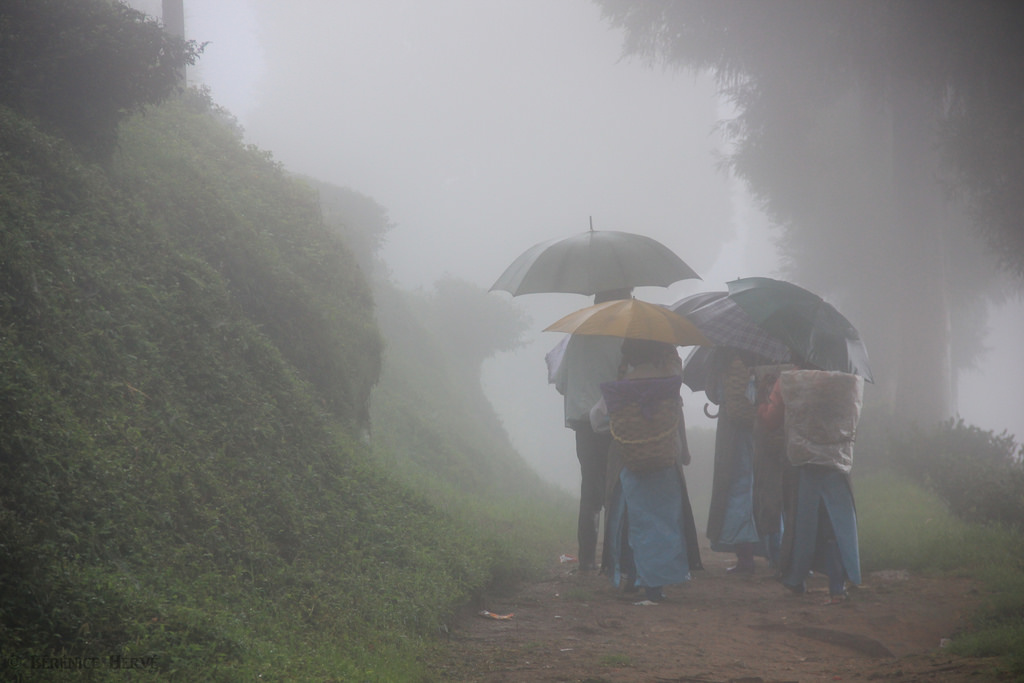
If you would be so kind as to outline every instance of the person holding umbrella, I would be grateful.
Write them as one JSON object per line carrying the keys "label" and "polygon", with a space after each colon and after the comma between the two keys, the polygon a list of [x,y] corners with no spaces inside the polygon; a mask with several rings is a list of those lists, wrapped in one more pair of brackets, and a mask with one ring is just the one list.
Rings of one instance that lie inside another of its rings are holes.
{"label": "person holding umbrella", "polygon": [[[538,293],[574,293],[594,296],[594,305],[631,298],[633,288],[640,286],[667,286],[680,280],[700,277],[681,258],[660,242],[644,235],[622,231],[594,230],[592,219],[589,231],[535,244],[514,260],[489,289],[509,292],[514,296]],[[605,468],[610,435],[594,433],[589,422],[589,411],[601,397],[600,384],[616,378],[620,360],[621,340],[573,335],[564,345],[560,344],[547,355],[549,380],[564,398],[564,424],[575,432],[577,457],[581,468],[581,486],[578,524],[579,566],[585,570],[597,569],[596,554],[600,513],[604,505]]]}
{"label": "person holding umbrella", "polygon": [[[786,458],[796,469],[782,474],[784,528],[779,563],[784,583],[795,591],[803,591],[805,576],[814,564],[831,576],[834,600],[843,600],[843,574],[856,584],[860,576],[855,513],[848,474],[852,465],[852,439],[860,411],[863,383],[872,381],[866,348],[855,326],[833,306],[818,295],[791,282],[763,277],[749,277],[728,282],[728,298],[746,312],[754,323],[787,346],[802,369],[782,371],[766,403],[758,407],[758,422],[762,435],[784,425]],[[749,393],[755,398],[758,393],[756,384]]]}
{"label": "person holding umbrella", "polygon": [[660,305],[631,299],[601,303],[575,312],[550,325],[546,330],[568,332],[575,337],[591,335],[621,339],[622,360],[616,380],[600,384],[601,399],[589,413],[593,432],[610,434],[603,571],[611,576],[613,583],[630,592],[635,586],[645,588],[646,599],[637,604],[655,604],[663,599],[662,586],[688,581],[691,569],[701,568],[696,532],[681,466],[689,461],[680,395],[681,363],[675,346],[712,344],[689,320]]}
{"label": "person holding umbrella", "polygon": [[756,406],[748,391],[754,367],[768,362],[745,350],[726,347],[716,347],[716,367],[706,391],[710,400],[720,405],[717,422],[711,499],[706,534],[715,552],[734,552],[738,562],[726,572],[738,574],[753,574],[755,570],[755,554],[768,555],[768,541],[759,532],[756,522],[754,506],[754,433]]}
{"label": "person holding umbrella", "polygon": [[[594,432],[589,417],[591,408],[601,399],[601,383],[617,379],[621,358],[621,339],[607,336],[571,335],[559,363],[551,376],[555,388],[563,397],[565,426],[575,433],[576,455],[580,465],[581,477],[577,535],[579,568],[586,571],[598,569],[596,554],[601,512],[604,507],[607,455],[611,439],[610,434]],[[599,293],[594,297],[595,304],[631,298],[631,289],[619,289]]]}
{"label": "person holding umbrella", "polygon": [[724,290],[691,294],[670,307],[690,320],[716,345],[712,347],[696,347],[684,364],[683,382],[695,391],[705,391],[710,402],[719,404],[712,493],[707,532],[714,551],[736,553],[737,561],[731,572],[748,573],[754,572],[754,555],[765,553],[774,564],[781,523],[781,487],[778,483],[779,469],[774,462],[761,457],[761,445],[768,443],[754,431],[753,406],[749,390],[749,378],[789,360],[792,354],[786,345],[765,331]]}
{"label": "person holding umbrella", "polygon": [[637,605],[651,605],[664,601],[664,585],[684,583],[690,579],[690,569],[702,569],[694,520],[682,467],[690,462],[679,390],[681,385],[681,361],[674,345],[658,341],[627,338],[622,344],[622,366],[617,381],[604,383],[601,388],[603,397],[590,413],[594,429],[611,433],[605,540],[606,571],[614,584],[630,592],[641,586],[646,594]]}

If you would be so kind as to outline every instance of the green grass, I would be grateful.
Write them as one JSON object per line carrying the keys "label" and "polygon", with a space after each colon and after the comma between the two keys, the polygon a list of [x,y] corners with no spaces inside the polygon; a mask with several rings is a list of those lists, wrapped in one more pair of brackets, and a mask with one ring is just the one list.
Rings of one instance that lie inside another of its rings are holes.
{"label": "green grass", "polygon": [[597,661],[598,666],[610,669],[625,669],[633,666],[633,658],[628,654],[623,654],[616,652],[610,652],[601,656]]}
{"label": "green grass", "polygon": [[632,658],[628,655],[617,653],[609,653],[611,654],[602,655],[598,661],[599,666],[610,668],[625,668],[633,666]]}
{"label": "green grass", "polygon": [[891,473],[876,473],[856,482],[857,508],[863,570],[867,572],[888,569],[906,569],[927,575],[969,577],[981,583],[985,597],[981,610],[973,616],[971,629],[954,639],[951,651],[962,655],[1002,658],[1013,675],[1024,676],[1024,538],[1017,530],[998,525],[966,522],[951,513],[941,499],[905,478]]}

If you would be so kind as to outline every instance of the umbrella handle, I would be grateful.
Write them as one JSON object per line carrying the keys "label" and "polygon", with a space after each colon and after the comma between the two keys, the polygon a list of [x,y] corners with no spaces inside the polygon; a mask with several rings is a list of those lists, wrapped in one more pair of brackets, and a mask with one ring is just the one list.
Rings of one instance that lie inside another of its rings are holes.
{"label": "umbrella handle", "polygon": [[703,410],[705,415],[709,418],[713,419],[717,419],[718,415],[718,413],[714,414],[714,415],[710,413],[708,409],[710,404],[711,403],[705,403]]}

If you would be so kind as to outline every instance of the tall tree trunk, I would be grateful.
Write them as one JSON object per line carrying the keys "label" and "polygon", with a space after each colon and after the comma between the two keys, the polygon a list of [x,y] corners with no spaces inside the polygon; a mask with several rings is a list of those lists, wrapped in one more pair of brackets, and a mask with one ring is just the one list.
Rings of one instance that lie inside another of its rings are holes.
{"label": "tall tree trunk", "polygon": [[938,182],[939,158],[935,145],[939,108],[938,100],[922,86],[904,82],[895,88],[891,99],[893,120],[893,176],[898,229],[910,239],[904,250],[906,261],[901,266],[899,291],[894,293],[899,301],[900,346],[894,410],[909,420],[922,425],[929,425],[950,417],[953,403],[952,390],[951,338],[947,277],[948,267],[943,238],[950,216]]}

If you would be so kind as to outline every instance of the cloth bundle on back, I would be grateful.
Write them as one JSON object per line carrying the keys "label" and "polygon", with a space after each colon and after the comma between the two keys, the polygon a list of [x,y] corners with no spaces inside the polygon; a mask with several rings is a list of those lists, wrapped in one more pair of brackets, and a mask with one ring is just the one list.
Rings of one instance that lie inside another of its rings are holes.
{"label": "cloth bundle on back", "polygon": [[682,400],[680,396],[681,376],[652,378],[641,381],[629,380],[602,383],[601,388],[608,412],[612,437],[619,445],[624,466],[635,472],[648,472],[673,465],[681,452],[679,428],[681,424]]}
{"label": "cloth bundle on back", "polygon": [[804,369],[782,372],[769,397],[758,409],[758,418],[766,429],[784,428],[787,458],[793,467],[792,486],[787,486],[784,536],[780,567],[783,585],[796,593],[805,593],[807,576],[812,570],[825,572],[829,579],[829,605],[847,600],[846,582],[861,583],[856,509],[849,474],[852,467],[853,441],[862,403],[863,378],[849,373]]}
{"label": "cloth bundle on back", "polygon": [[815,370],[784,371],[780,376],[780,389],[786,409],[785,428],[786,451],[789,461],[794,465],[814,464],[834,467],[846,473],[852,471],[854,438],[862,407],[864,378],[847,373]]}

